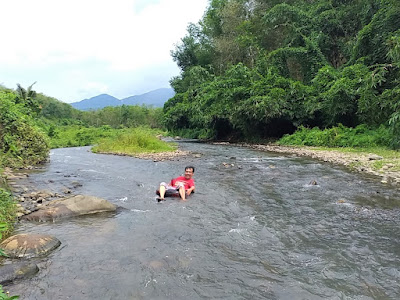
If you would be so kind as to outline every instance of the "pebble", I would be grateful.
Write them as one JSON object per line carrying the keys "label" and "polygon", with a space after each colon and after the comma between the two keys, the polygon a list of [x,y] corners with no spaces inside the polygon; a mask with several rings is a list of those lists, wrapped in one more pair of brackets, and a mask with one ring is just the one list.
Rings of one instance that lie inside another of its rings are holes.
{"label": "pebble", "polygon": [[370,153],[368,157],[369,160],[382,160],[383,158],[384,157],[371,153]]}

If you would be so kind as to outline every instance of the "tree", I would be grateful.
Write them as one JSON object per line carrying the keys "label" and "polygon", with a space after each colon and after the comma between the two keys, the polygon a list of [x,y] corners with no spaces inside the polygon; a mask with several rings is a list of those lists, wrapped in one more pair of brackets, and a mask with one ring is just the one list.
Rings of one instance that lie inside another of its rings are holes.
{"label": "tree", "polygon": [[37,114],[40,112],[41,108],[38,103],[35,99],[37,95],[35,91],[31,89],[36,82],[35,82],[26,89],[24,89],[18,82],[16,92],[17,93],[16,104],[22,103],[29,111],[34,113]]}

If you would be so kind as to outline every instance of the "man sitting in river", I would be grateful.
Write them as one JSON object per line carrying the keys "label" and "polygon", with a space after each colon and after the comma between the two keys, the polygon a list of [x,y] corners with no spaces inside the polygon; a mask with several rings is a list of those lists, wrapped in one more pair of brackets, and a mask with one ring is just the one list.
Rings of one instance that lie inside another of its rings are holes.
{"label": "man sitting in river", "polygon": [[195,168],[192,166],[186,166],[184,176],[180,176],[171,180],[170,184],[163,182],[160,185],[159,192],[159,196],[157,199],[158,202],[165,200],[164,197],[167,191],[174,192],[178,191],[181,199],[185,201],[187,196],[189,196],[195,189],[195,185],[193,177],[194,172]]}

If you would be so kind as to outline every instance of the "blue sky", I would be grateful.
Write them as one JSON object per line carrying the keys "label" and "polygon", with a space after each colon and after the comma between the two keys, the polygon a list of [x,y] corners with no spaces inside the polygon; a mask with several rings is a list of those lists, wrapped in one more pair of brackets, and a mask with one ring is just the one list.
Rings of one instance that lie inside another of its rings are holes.
{"label": "blue sky", "polygon": [[102,93],[107,93],[121,99],[129,96],[141,94],[162,87],[169,87],[169,78],[180,74],[169,53],[185,34],[189,22],[197,23],[203,15],[208,4],[208,0],[75,0],[17,0],[13,1],[2,1],[2,14],[0,21],[2,44],[0,48],[0,84],[15,89],[17,82],[26,87],[35,82],[34,90],[69,103],[92,97]]}

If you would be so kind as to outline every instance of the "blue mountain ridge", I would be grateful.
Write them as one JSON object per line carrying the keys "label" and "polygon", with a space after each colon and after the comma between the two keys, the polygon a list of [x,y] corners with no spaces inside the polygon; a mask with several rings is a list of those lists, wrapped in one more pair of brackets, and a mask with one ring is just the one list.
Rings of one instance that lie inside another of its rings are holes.
{"label": "blue mountain ridge", "polygon": [[161,88],[140,95],[136,95],[125,98],[121,100],[110,95],[106,94],[101,94],[97,96],[91,98],[76,102],[70,103],[74,108],[81,110],[94,110],[101,109],[108,106],[135,105],[143,105],[157,107],[162,107],[166,101],[174,96],[175,94],[174,90],[170,88]]}

